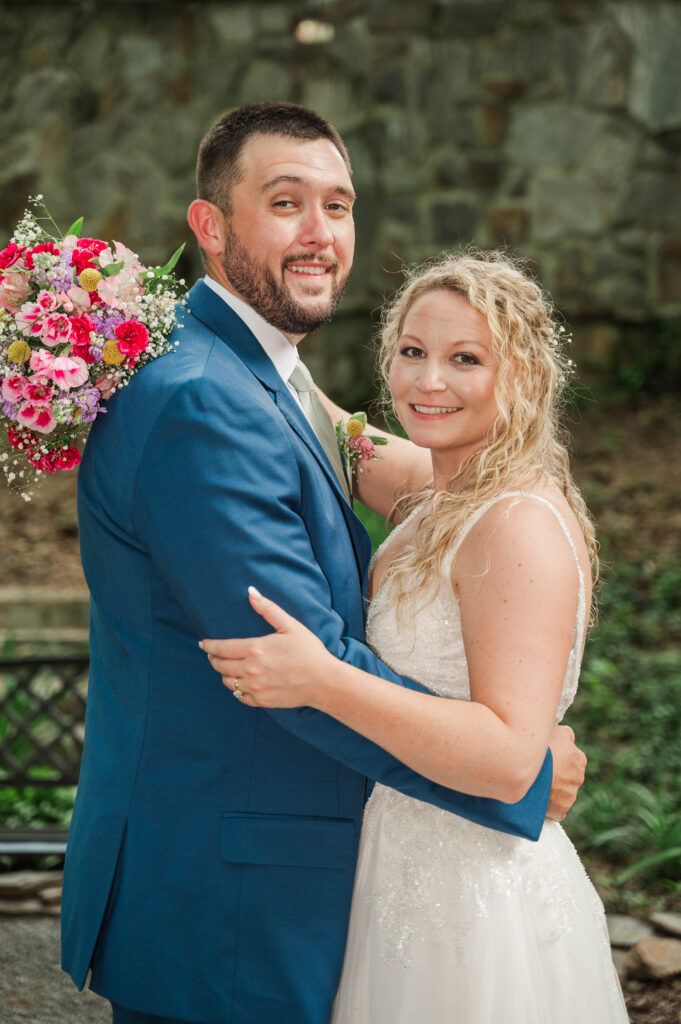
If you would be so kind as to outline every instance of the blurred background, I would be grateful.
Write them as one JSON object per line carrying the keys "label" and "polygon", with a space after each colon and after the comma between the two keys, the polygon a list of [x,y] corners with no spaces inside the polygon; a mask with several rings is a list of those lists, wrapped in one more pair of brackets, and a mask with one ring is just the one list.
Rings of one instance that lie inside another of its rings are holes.
{"label": "blurred background", "polygon": [[[611,911],[681,909],[681,609],[679,399],[681,380],[681,4],[667,0],[340,0],[254,2],[145,0],[34,2],[0,2],[0,237],[4,246],[30,195],[41,193],[62,228],[84,214],[86,235],[124,241],[147,263],[161,263],[183,240],[189,243],[178,270],[190,283],[202,270],[186,221],[197,143],[224,110],[251,101],[287,99],[311,106],[337,125],[350,150],[357,193],[357,247],[354,274],[336,321],[305,341],[305,358],[320,384],[344,405],[372,412],[376,311],[401,281],[403,265],[470,243],[524,256],[567,320],[580,376],[567,415],[574,442],[575,472],[599,526],[603,560],[600,620],[588,643],[580,693],[568,718],[589,758],[588,782],[566,823]],[[31,504],[0,494],[4,536],[0,573],[0,642],[4,656],[83,654],[87,633],[87,595],[79,564],[74,471],[47,480]],[[14,828],[68,823],[73,790],[10,785],[38,742],[77,763],[80,725],[58,734],[44,706],[51,676],[34,693],[7,670],[0,678],[0,821]],[[377,540],[383,526],[366,517]],[[58,780],[50,767],[30,770]]]}

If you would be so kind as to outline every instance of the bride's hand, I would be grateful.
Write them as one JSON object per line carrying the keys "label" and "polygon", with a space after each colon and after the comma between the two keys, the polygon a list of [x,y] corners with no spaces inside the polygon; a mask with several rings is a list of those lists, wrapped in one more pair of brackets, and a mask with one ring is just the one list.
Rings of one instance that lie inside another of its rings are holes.
{"label": "bride's hand", "polygon": [[333,657],[313,633],[271,600],[265,598],[253,587],[249,587],[249,600],[253,609],[273,627],[275,632],[262,637],[224,640],[203,640],[199,645],[208,655],[211,666],[222,676],[223,683],[243,703],[252,707],[285,708],[304,706],[315,706],[315,697],[324,682],[325,668]]}

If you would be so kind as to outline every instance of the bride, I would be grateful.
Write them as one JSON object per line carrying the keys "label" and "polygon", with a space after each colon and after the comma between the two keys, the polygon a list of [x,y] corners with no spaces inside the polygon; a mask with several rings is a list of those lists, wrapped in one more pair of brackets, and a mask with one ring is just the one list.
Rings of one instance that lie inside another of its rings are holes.
{"label": "bride", "polygon": [[[443,257],[410,278],[384,314],[381,364],[395,411],[413,445],[430,452],[433,474],[427,486],[398,498],[391,517],[398,524],[375,555],[366,640],[393,670],[419,680],[431,693],[402,689],[334,658],[306,628],[251,588],[250,602],[276,632],[258,640],[204,641],[203,646],[227,686],[253,707],[315,706],[377,743],[418,772],[454,789],[511,802],[519,800],[539,771],[554,723],[560,720],[575,696],[597,562],[594,529],[571,473],[556,421],[567,368],[550,308],[536,285],[504,256]],[[560,824],[547,821],[537,844],[492,831],[377,784],[366,806],[343,973],[334,1008],[333,1024],[516,1024],[623,1024],[628,1018],[611,957],[602,906]],[[357,494],[381,513],[388,513],[414,447],[396,441],[381,449],[382,461],[363,462]]]}

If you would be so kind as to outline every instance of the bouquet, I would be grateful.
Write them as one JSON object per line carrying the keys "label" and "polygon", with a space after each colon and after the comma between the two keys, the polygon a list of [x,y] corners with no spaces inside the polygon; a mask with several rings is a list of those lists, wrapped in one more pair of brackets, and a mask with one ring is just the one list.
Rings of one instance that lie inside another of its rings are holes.
{"label": "bouquet", "polygon": [[39,216],[27,209],[6,248],[0,251],[0,459],[8,485],[30,501],[29,486],[43,474],[73,468],[81,462],[80,447],[93,420],[106,411],[106,402],[144,364],[173,348],[168,338],[176,322],[176,306],[183,281],[177,282],[171,273],[184,247],[180,247],[163,267],[147,268],[140,263],[138,256],[121,243],[81,237],[82,217],[62,235],[39,195],[31,201]]}
{"label": "bouquet", "polygon": [[[387,439],[376,435],[368,435],[364,433],[367,423],[367,416],[362,412],[355,412],[344,425],[341,418],[336,423],[336,435],[342,459],[351,472],[357,462],[380,458],[375,452],[376,445],[384,445],[388,443]],[[361,466],[358,472],[362,472]]]}

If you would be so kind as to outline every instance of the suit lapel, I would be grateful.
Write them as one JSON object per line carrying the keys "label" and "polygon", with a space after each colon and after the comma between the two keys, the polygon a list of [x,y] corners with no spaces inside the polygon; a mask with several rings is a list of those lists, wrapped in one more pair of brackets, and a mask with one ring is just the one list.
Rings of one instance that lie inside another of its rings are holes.
{"label": "suit lapel", "polygon": [[205,324],[231,349],[271,395],[281,413],[322,469],[340,505],[349,530],[362,583],[366,582],[367,563],[370,552],[367,547],[368,538],[365,529],[352,510],[336,474],[310,424],[262,347],[249,328],[224,300],[219,297],[204,281],[198,280],[187,295],[187,302],[191,313]]}

